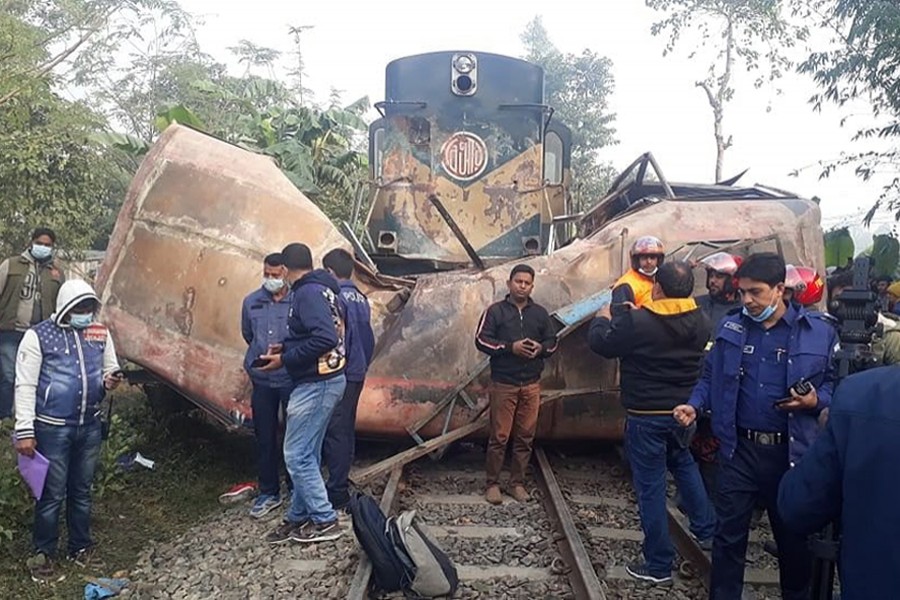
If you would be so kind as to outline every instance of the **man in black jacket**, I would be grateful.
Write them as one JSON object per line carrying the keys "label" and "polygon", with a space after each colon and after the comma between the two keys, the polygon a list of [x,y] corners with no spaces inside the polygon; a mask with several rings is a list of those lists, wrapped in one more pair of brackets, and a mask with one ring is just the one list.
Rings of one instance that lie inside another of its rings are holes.
{"label": "man in black jacket", "polygon": [[611,318],[608,305],[602,309],[591,323],[589,337],[591,349],[605,358],[620,358],[621,400],[627,412],[625,443],[638,502],[644,536],[643,548],[644,562],[626,566],[627,572],[635,578],[654,583],[670,583],[674,552],[668,533],[666,510],[666,469],[671,470],[691,524],[691,531],[702,547],[710,547],[715,528],[715,513],[706,493],[696,464],[689,450],[686,432],[673,418],[673,408],[686,401],[699,377],[701,361],[710,334],[711,324],[691,296],[694,280],[691,268],[686,262],[665,263],[660,267],[650,303]]}
{"label": "man in black jacket", "polygon": [[525,471],[531,455],[540,404],[540,379],[543,368],[543,359],[549,357],[557,349],[557,339],[551,319],[546,310],[530,298],[534,283],[534,271],[530,266],[519,264],[512,269],[508,283],[509,294],[502,301],[492,304],[481,317],[475,339],[476,348],[490,356],[492,385],[490,403],[490,434],[486,459],[486,500],[492,504],[502,504],[499,481],[508,441],[512,436],[513,446],[510,474],[511,495],[519,502],[527,501],[529,496],[524,486]]}

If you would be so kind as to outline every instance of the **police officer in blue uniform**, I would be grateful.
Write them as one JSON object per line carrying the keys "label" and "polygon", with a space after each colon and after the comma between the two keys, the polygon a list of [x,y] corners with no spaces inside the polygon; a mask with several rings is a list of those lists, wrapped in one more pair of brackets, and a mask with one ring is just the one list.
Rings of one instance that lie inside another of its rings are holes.
{"label": "police officer in blue uniform", "polygon": [[758,501],[767,510],[779,550],[779,566],[782,597],[786,600],[807,600],[812,557],[805,538],[786,528],[777,507],[777,488],[784,473],[799,460],[818,434],[818,416],[830,403],[835,374],[831,358],[838,341],[835,329],[819,315],[784,301],[785,262],[780,256],[768,252],[750,255],[736,273],[743,308],[731,312],[720,323],[701,378],[687,403],[676,408],[673,416],[684,425],[690,425],[701,410],[711,409],[713,433],[721,440],[720,454],[721,468],[715,505],[719,521],[713,544],[710,596],[712,600],[740,600],[743,589],[743,576],[751,515]]}

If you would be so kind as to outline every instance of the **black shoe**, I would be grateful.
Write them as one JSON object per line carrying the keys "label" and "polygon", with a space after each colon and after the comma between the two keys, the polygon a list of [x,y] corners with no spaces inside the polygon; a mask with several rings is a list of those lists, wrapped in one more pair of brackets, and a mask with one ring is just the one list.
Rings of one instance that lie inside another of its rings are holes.
{"label": "black shoe", "polygon": [[33,582],[40,583],[48,583],[59,582],[65,579],[65,574],[59,572],[54,560],[42,552],[38,552],[25,561]]}
{"label": "black shoe", "polygon": [[319,524],[309,521],[302,527],[292,534],[291,539],[296,542],[305,543],[314,543],[335,540],[342,534],[342,529],[337,519],[329,522]]}
{"label": "black shoe", "polygon": [[300,530],[307,522],[301,523],[295,523],[290,521],[284,520],[276,529],[265,536],[265,540],[269,543],[273,545],[281,544],[292,540],[294,535],[298,534]]}
{"label": "black shoe", "polygon": [[713,547],[713,537],[701,540],[692,534],[691,537],[704,552],[711,552]]}
{"label": "black shoe", "polygon": [[763,548],[765,552],[776,558],[780,557],[779,556],[779,551],[776,542],[772,540],[768,540],[764,542]]}
{"label": "black shoe", "polygon": [[631,576],[639,580],[655,584],[672,584],[672,579],[671,574],[654,574],[649,571],[643,563],[634,563],[633,564],[626,566],[626,572]]}
{"label": "black shoe", "polygon": [[77,566],[84,569],[99,571],[105,570],[105,565],[98,555],[95,551],[94,546],[90,546],[68,554],[67,559],[72,562]]}

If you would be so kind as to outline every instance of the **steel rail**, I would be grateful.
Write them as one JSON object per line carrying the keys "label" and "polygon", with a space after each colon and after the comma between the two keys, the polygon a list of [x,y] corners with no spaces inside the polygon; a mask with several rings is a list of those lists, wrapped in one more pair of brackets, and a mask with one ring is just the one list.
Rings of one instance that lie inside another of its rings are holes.
{"label": "steel rail", "polygon": [[537,466],[535,474],[546,510],[554,526],[561,535],[555,541],[564,561],[569,569],[567,574],[575,596],[579,600],[605,600],[605,593],[588,555],[582,540],[578,532],[561,489],[546,454],[540,446],[534,449],[534,459]]}
{"label": "steel rail", "polygon": [[[365,600],[368,596],[369,584],[372,572],[372,565],[364,550],[360,546],[359,550],[359,562],[348,592],[347,600]],[[403,473],[403,466],[399,465],[393,469],[381,499],[380,508],[386,516],[390,515]]]}

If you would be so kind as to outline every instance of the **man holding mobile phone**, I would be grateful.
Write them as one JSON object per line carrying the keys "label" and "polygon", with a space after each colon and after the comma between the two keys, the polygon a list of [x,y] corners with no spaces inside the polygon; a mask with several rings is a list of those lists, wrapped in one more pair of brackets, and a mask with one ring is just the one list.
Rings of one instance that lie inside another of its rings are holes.
{"label": "man holding mobile phone", "polygon": [[777,489],[783,474],[795,465],[813,442],[819,431],[818,416],[830,404],[835,375],[831,354],[838,343],[836,329],[821,315],[784,300],[786,267],[783,258],[770,252],[748,256],[736,273],[743,310],[729,313],[719,324],[700,379],[687,403],[675,407],[674,416],[685,427],[704,409],[711,409],[713,434],[720,440],[720,468],[716,501],[719,523],[713,542],[710,597],[715,600],[741,599],[751,514],[758,502],[766,508],[779,552],[780,585],[784,600],[807,600],[812,560],[805,537],[788,530],[777,508]]}
{"label": "man holding mobile phone", "polygon": [[280,254],[274,253],[265,257],[263,264],[263,277],[261,287],[250,294],[243,300],[241,323],[242,335],[248,346],[243,365],[253,385],[251,397],[253,421],[258,453],[258,473],[259,495],[250,510],[250,516],[260,518],[282,505],[279,474],[283,461],[283,453],[279,438],[279,413],[284,413],[293,387],[289,375],[283,367],[273,371],[259,370],[269,362],[259,358],[283,342],[288,333],[288,318],[291,306],[290,289],[285,282],[286,271]]}
{"label": "man holding mobile phone", "polygon": [[531,455],[540,405],[540,381],[544,359],[552,355],[558,344],[552,321],[547,311],[531,299],[534,283],[534,271],[529,265],[519,264],[512,269],[508,283],[508,294],[503,301],[494,303],[483,313],[476,333],[475,342],[477,348],[490,356],[492,386],[490,396],[490,434],[486,459],[486,500],[492,504],[502,504],[499,480],[508,442],[512,437],[513,453],[510,474],[510,494],[520,503],[530,498],[524,486],[526,468]]}

